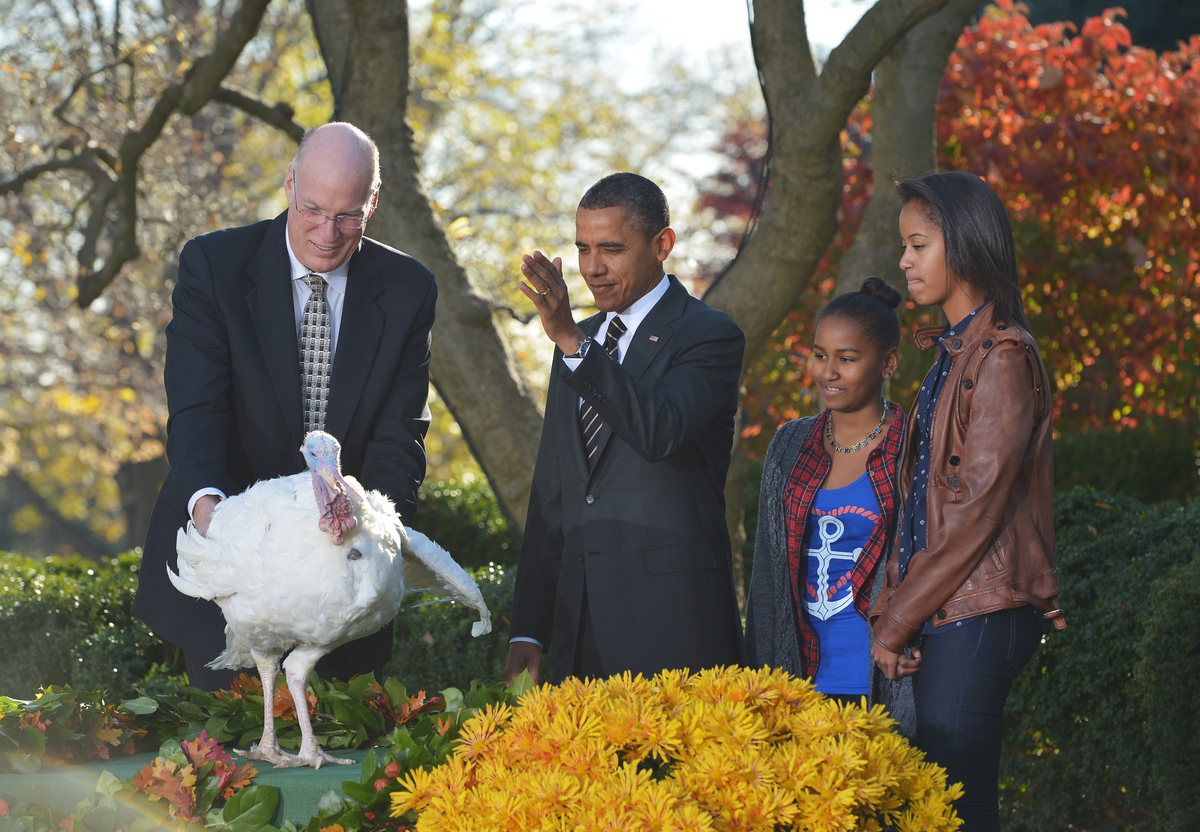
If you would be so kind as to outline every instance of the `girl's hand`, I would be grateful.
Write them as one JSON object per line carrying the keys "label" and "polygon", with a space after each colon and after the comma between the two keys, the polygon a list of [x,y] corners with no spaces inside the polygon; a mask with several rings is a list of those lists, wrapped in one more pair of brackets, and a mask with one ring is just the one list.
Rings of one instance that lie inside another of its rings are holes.
{"label": "girl's hand", "polygon": [[903,653],[894,653],[886,649],[878,642],[874,642],[871,649],[872,657],[886,678],[893,681],[914,675],[919,671],[921,659],[921,652],[919,648],[911,648],[912,658],[910,658]]}

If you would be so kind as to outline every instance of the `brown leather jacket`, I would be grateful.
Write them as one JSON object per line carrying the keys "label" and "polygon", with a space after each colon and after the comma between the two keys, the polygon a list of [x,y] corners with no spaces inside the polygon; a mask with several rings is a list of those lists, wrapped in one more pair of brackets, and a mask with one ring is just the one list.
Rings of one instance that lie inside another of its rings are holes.
{"label": "brown leather jacket", "polygon": [[[903,584],[895,555],[886,564],[886,583],[869,615],[875,639],[892,652],[899,652],[932,616],[935,628],[988,612],[1027,605],[1035,606],[1058,630],[1066,627],[1059,601],[1053,525],[1053,463],[1049,380],[1033,337],[1018,326],[995,320],[989,304],[961,336],[947,345],[953,360],[932,419],[931,469],[929,479],[927,548],[911,556]],[[919,439],[914,406],[901,459],[900,482],[904,498],[912,482]],[[930,349],[943,326],[918,329],[915,340],[921,349]]]}

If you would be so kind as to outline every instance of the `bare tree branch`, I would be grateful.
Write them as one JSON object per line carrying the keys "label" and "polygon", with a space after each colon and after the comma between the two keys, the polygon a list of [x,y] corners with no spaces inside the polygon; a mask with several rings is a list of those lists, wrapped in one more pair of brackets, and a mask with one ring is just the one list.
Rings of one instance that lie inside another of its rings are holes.
{"label": "bare tree branch", "polygon": [[193,114],[211,99],[248,42],[256,33],[269,0],[244,0],[227,29],[219,35],[211,53],[197,61],[182,84],[174,84],[166,88],[141,127],[126,133],[118,154],[119,171],[115,188],[118,213],[111,252],[99,270],[93,271],[95,240],[90,240],[91,260],[81,258],[77,303],[86,309],[117,275],[126,263],[141,255],[137,241],[137,185],[140,158],[159,137],[169,118],[177,109],[184,114]]}
{"label": "bare tree branch", "polygon": [[104,171],[94,159],[94,152],[90,149],[79,154],[65,158],[52,160],[29,168],[0,184],[0,196],[20,191],[27,183],[46,173],[67,169],[76,169],[88,173],[98,184],[113,180],[112,176]]}
{"label": "bare tree branch", "polygon": [[[53,116],[66,125],[78,131],[86,138],[90,138],[90,135],[86,129],[68,119],[65,113],[66,107],[83,86],[96,76],[102,74],[122,65],[131,65],[131,57],[127,55],[117,60],[89,72],[77,79],[68,93],[52,112]],[[115,162],[110,154],[106,160],[106,164],[110,158]]]}
{"label": "bare tree branch", "polygon": [[222,85],[214,93],[212,99],[235,107],[267,124],[276,127],[298,143],[303,139],[305,128],[292,120],[295,112],[292,106],[284,102],[279,102],[273,105],[253,95]]}

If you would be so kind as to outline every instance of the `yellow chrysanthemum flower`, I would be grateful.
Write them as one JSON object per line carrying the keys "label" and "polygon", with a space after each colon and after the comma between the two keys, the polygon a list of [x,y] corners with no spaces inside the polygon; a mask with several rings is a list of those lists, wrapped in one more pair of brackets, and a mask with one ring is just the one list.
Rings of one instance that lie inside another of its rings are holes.
{"label": "yellow chrysanthemum flower", "polygon": [[392,798],[392,817],[415,811],[420,832],[463,830],[547,830],[691,832],[798,829],[825,832],[893,828],[925,832],[952,832],[961,824],[951,808],[962,786],[947,787],[944,773],[891,731],[894,723],[881,708],[838,704],[821,696],[810,684],[778,670],[718,668],[696,674],[670,670],[650,679],[626,673],[601,682],[570,679],[557,688],[545,685],[527,692],[517,709],[492,706],[465,723],[451,760],[431,771],[411,771]]}

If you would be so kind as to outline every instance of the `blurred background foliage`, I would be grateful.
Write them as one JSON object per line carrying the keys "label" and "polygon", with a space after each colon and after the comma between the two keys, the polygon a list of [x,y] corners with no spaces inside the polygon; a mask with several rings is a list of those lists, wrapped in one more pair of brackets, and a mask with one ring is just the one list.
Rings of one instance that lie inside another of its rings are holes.
{"label": "blurred background foliage", "polygon": [[[173,117],[143,162],[138,242],[144,254],[87,310],[77,308],[74,214],[88,211],[93,179],[73,170],[53,171],[0,198],[0,322],[6,335],[0,350],[0,545],[32,553],[82,552],[99,558],[140,543],[165,462],[162,458],[166,409],[160,377],[177,253],[186,239],[209,230],[271,217],[285,208],[280,186],[296,145],[281,132],[215,101],[193,117]],[[737,88],[748,74],[728,72],[728,58],[714,54],[706,72],[691,71],[667,51],[656,59],[655,83],[633,90],[609,71],[603,57],[624,34],[620,22],[629,8],[619,3],[561,4],[552,16],[514,24],[524,5],[516,0],[433,0],[412,6],[412,124],[432,205],[473,281],[501,312],[533,387],[544,390],[549,354],[531,305],[515,288],[513,264],[533,246],[566,255],[571,248],[575,202],[588,184],[613,168],[657,171],[688,193],[691,186],[674,166],[681,154],[705,153],[723,129],[726,105],[736,98],[743,109],[762,99],[755,88]],[[119,3],[84,12],[42,0],[0,0],[0,163],[1,179],[51,158],[55,143],[114,153],[127,119],[142,117],[164,81],[180,75],[211,43],[214,22],[226,18],[229,3],[186,0],[164,8]],[[332,117],[332,95],[302,1],[275,2],[227,82],[271,102],[291,103],[297,123],[312,127]],[[433,390],[429,476],[471,483],[483,479],[453,419]],[[693,262],[721,248],[679,202]],[[554,61],[538,59],[541,46],[554,42]],[[588,296],[574,272],[575,297]]]}

